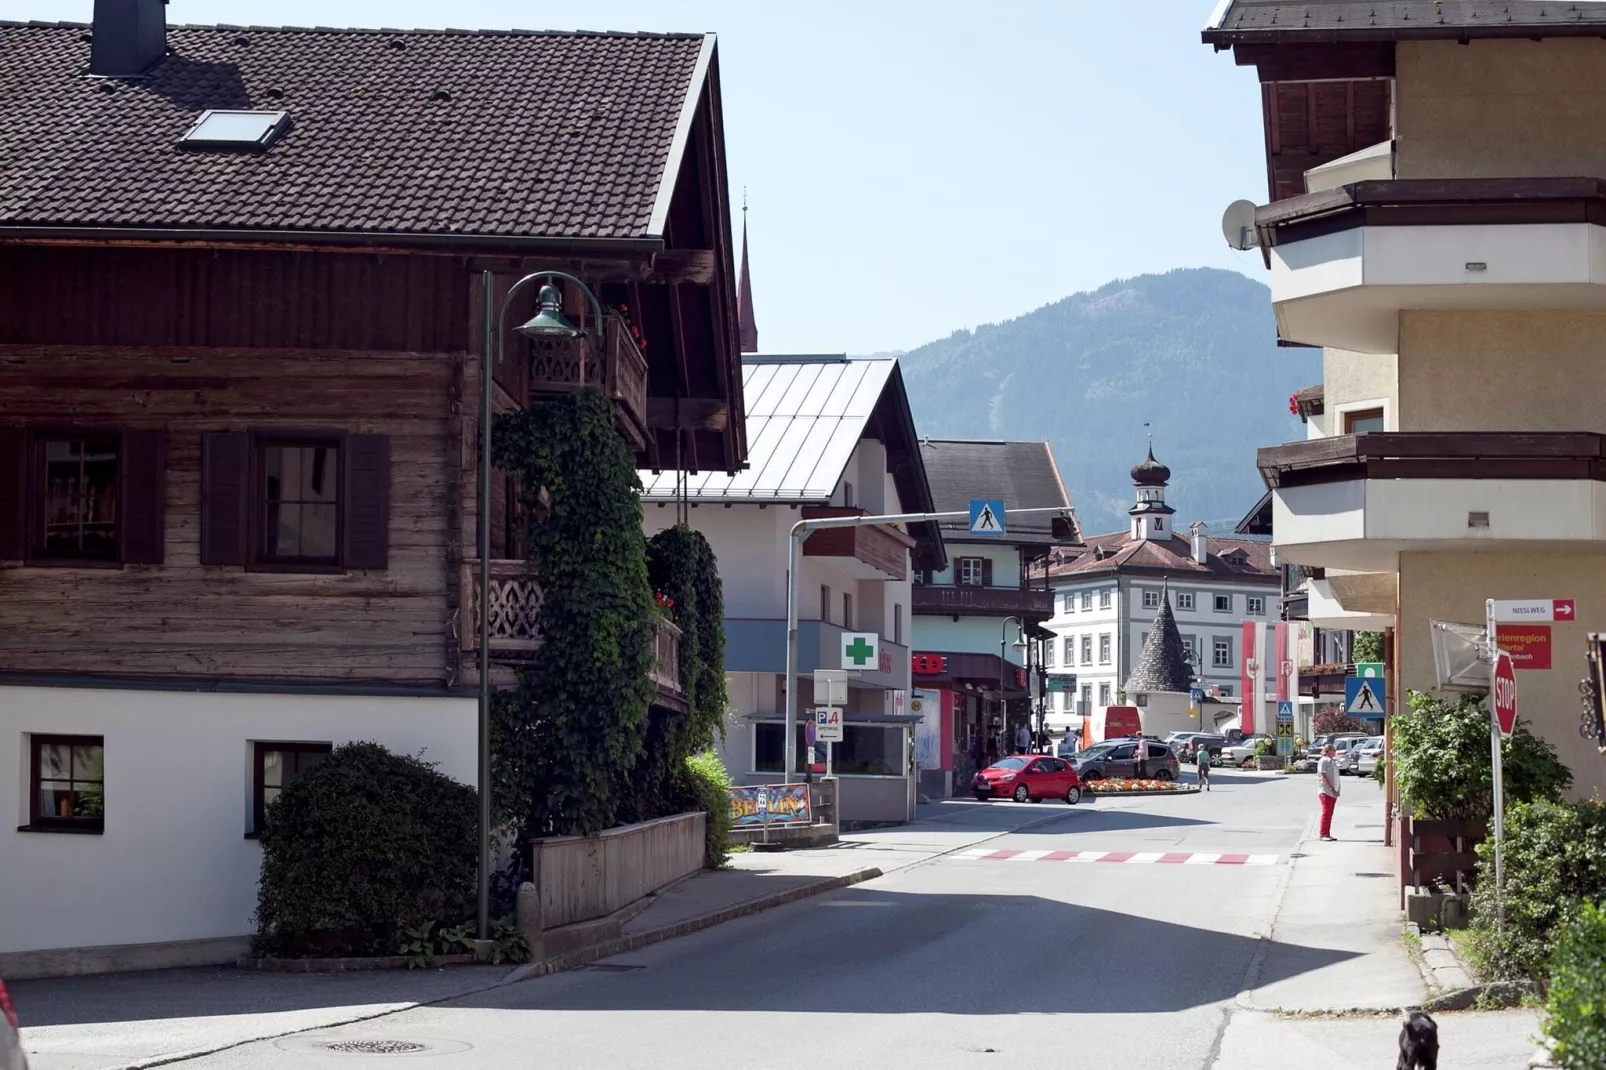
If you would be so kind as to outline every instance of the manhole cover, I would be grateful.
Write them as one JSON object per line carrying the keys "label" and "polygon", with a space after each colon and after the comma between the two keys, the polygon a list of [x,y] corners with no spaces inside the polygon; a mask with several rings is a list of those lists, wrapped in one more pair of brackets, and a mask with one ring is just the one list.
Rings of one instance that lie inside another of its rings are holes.
{"label": "manhole cover", "polygon": [[326,1033],[314,1033],[282,1037],[272,1042],[274,1046],[285,1051],[314,1056],[327,1056],[331,1054],[349,1055],[357,1058],[383,1056],[417,1057],[421,1056],[434,1057],[472,1051],[472,1044],[460,1041],[434,1038],[422,1039],[355,1037]]}
{"label": "manhole cover", "polygon": [[383,1055],[414,1054],[428,1050],[426,1045],[412,1041],[394,1040],[347,1040],[328,1043],[323,1046],[329,1050],[349,1054]]}

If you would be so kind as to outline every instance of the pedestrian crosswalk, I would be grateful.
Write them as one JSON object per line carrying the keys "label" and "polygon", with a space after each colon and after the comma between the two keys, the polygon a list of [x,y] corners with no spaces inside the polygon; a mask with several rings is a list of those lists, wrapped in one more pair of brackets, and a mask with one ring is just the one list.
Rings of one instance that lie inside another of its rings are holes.
{"label": "pedestrian crosswalk", "polygon": [[1277,854],[1256,854],[1189,852],[1147,852],[995,849],[975,848],[953,855],[958,860],[1004,862],[1082,862],[1202,865],[1271,866],[1279,861]]}

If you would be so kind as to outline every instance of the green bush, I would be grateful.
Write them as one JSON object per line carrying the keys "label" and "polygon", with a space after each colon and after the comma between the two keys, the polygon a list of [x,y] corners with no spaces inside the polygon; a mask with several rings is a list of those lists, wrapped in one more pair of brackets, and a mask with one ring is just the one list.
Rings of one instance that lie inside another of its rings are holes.
{"label": "green bush", "polygon": [[477,793],[416,758],[392,753],[375,742],[346,743],[296,778],[267,808],[254,943],[257,954],[291,956],[390,953],[405,933],[425,922],[462,918],[470,909],[476,893],[478,812]]}
{"label": "green bush", "polygon": [[1276,740],[1269,738],[1263,738],[1255,741],[1253,748],[1253,755],[1258,758],[1275,754],[1276,750]]}
{"label": "green bush", "polygon": [[1477,882],[1473,895],[1469,952],[1479,973],[1487,979],[1544,979],[1558,928],[1569,911],[1580,901],[1606,899],[1606,807],[1594,802],[1565,804],[1543,801],[1508,805],[1505,819],[1503,924],[1496,896],[1493,838],[1479,844]]}
{"label": "green bush", "polygon": [[1383,633],[1374,631],[1360,631],[1355,634],[1352,651],[1354,662],[1382,662],[1384,658]]}
{"label": "green bush", "polygon": [[[1490,738],[1490,719],[1482,698],[1463,694],[1452,704],[1415,690],[1409,694],[1409,712],[1395,718],[1393,750],[1396,780],[1403,795],[1411,801],[1416,816],[1444,820],[1485,820],[1492,812],[1493,777]],[[1506,801],[1559,801],[1572,782],[1572,773],[1559,761],[1554,746],[1534,735],[1519,721],[1514,734],[1503,742],[1503,781]]]}
{"label": "green bush", "polygon": [[686,759],[686,769],[690,785],[699,805],[707,814],[706,829],[705,866],[714,869],[722,867],[728,859],[731,843],[730,798],[731,779],[717,755],[709,750]]}
{"label": "green bush", "polygon": [[1606,1065],[1606,964],[1606,910],[1585,901],[1563,924],[1550,965],[1551,973],[1543,1029],[1555,1062],[1565,1070],[1595,1070]]}

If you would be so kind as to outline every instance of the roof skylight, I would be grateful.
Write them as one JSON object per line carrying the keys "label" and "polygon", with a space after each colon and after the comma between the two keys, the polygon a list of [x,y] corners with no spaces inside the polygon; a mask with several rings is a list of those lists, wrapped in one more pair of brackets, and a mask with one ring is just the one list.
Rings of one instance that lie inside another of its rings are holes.
{"label": "roof skylight", "polygon": [[277,137],[288,124],[288,113],[283,111],[217,110],[211,109],[205,111],[180,139],[180,145],[187,148],[262,151]]}

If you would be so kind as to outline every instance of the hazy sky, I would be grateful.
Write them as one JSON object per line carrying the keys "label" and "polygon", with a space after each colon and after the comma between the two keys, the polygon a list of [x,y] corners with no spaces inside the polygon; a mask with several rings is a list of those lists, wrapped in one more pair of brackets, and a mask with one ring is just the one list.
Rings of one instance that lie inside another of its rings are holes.
{"label": "hazy sky", "polygon": [[[1263,277],[1258,256],[1227,250],[1218,227],[1222,209],[1237,197],[1265,200],[1259,93],[1254,73],[1198,41],[1214,0],[1150,0],[1146,2],[879,0],[589,0],[579,25],[570,5],[483,0],[169,0],[169,23],[419,27],[689,30],[718,32],[733,211],[747,188],[755,310],[763,349],[770,352],[866,352],[911,348],[964,327],[1005,319],[1115,278],[1181,266],[1216,265]],[[93,0],[4,0],[5,18],[89,20]]]}

